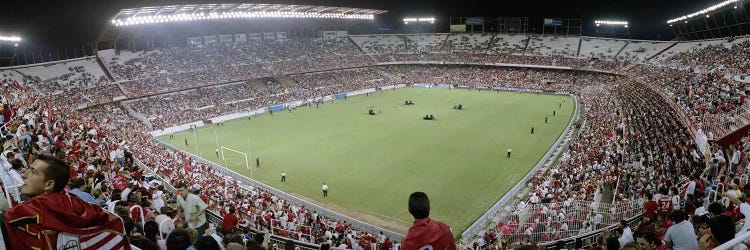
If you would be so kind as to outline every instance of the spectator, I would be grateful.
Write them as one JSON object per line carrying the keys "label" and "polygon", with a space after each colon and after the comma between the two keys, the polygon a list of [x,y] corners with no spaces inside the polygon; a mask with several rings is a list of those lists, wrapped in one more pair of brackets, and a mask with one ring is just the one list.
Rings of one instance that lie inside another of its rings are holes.
{"label": "spectator", "polygon": [[219,243],[211,236],[203,236],[199,238],[195,244],[195,249],[198,250],[212,250],[223,249]]}
{"label": "spectator", "polygon": [[167,250],[185,250],[191,247],[192,243],[190,240],[190,236],[186,230],[178,229],[169,234],[166,241]]}
{"label": "spectator", "polygon": [[[65,192],[64,189],[68,182],[70,174],[68,165],[62,160],[40,154],[24,174],[24,185],[20,188],[21,193],[31,198],[30,199],[9,209],[4,213],[5,221],[5,227],[8,233],[11,249],[20,249],[34,247],[40,249],[47,249],[50,244],[55,246],[58,239],[54,234],[42,232],[46,230],[59,233],[68,233],[74,235],[82,242],[87,241],[93,235],[109,232],[110,238],[116,246],[128,248],[129,244],[121,238],[119,242],[115,241],[118,234],[124,236],[122,221],[114,215],[106,212],[98,206],[84,201]],[[36,218],[31,220],[23,218]]]}
{"label": "spectator", "polygon": [[686,219],[687,215],[681,210],[675,210],[670,216],[670,220],[672,221],[673,225],[668,228],[664,237],[665,242],[667,247],[676,250],[682,250],[697,249],[698,247],[697,237],[694,231],[692,223]]}
{"label": "spectator", "polygon": [[656,247],[660,246],[661,241],[657,238],[656,233],[652,231],[648,231],[640,234],[636,235],[636,241],[641,248],[643,250],[652,250],[656,249]]}
{"label": "spectator", "polygon": [[231,206],[229,207],[228,208],[228,213],[226,213],[223,217],[223,219],[221,225],[222,234],[227,235],[231,234],[236,227],[238,226],[239,222],[238,218],[235,214],[235,208]]}
{"label": "spectator", "polygon": [[429,197],[424,192],[415,192],[410,195],[408,209],[410,213],[415,219],[406,236],[402,241],[402,249],[407,250],[415,250],[420,249],[426,246],[430,246],[434,249],[443,249],[456,250],[456,245],[449,227],[441,222],[429,219],[430,209]]}
{"label": "spectator", "polygon": [[208,208],[207,204],[199,197],[195,194],[189,193],[187,185],[183,184],[178,186],[180,193],[177,198],[177,201],[181,208],[184,214],[185,218],[190,228],[196,229],[198,235],[203,235],[208,225],[207,222],[205,213]]}
{"label": "spectator", "polygon": [[73,185],[74,189],[71,190],[70,193],[90,203],[99,205],[99,202],[90,194],[84,191],[86,187],[86,181],[81,178],[77,178],[73,180]]}

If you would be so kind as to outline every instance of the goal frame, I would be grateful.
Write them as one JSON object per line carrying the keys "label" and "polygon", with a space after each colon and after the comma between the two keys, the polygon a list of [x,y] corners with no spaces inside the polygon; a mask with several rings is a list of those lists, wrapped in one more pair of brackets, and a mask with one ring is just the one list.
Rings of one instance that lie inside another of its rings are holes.
{"label": "goal frame", "polygon": [[[249,158],[248,154],[228,147],[222,146],[220,146],[221,152],[221,156],[222,162],[223,162],[225,166],[226,164],[225,150],[228,151],[240,154],[241,155],[245,158],[246,167],[248,170],[252,170],[252,169],[249,164]],[[252,178],[252,174],[251,172],[251,176]]]}

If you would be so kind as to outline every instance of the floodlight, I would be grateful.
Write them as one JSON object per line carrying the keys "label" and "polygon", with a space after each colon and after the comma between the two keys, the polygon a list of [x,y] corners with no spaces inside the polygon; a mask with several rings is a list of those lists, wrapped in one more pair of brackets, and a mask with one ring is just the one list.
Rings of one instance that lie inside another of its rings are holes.
{"label": "floodlight", "polygon": [[1,36],[0,34],[0,41],[16,42],[20,42],[22,39],[20,37],[16,36]]}
{"label": "floodlight", "polygon": [[[408,24],[410,22],[421,22],[426,23],[428,22],[434,25],[435,19],[434,17],[420,17],[418,18],[411,17],[407,18],[403,18],[404,24]],[[370,19],[369,17],[368,19]]]}
{"label": "floodlight", "polygon": [[[699,15],[706,14],[710,12],[718,9],[727,5],[734,3],[739,2],[739,0],[727,0],[725,1],[720,3],[701,10],[693,13],[676,18],[668,20],[667,23],[669,24],[680,21],[688,19]],[[737,6],[737,5],[733,6],[736,10]]]}
{"label": "floodlight", "polygon": [[[347,19],[357,19],[374,20],[374,14],[356,14],[334,13],[323,13],[300,11],[267,11],[267,9],[261,9],[254,11],[211,12],[181,13],[165,14],[149,16],[124,16],[112,19],[111,22],[114,26],[125,26],[141,24],[158,23],[162,23],[180,21],[215,19],[238,19],[242,18],[246,19],[253,18],[324,18]],[[128,11],[133,11],[133,9],[128,9]]]}
{"label": "floodlight", "polygon": [[604,20],[595,20],[595,23],[598,28],[601,24],[602,25],[621,26],[627,27],[629,23],[626,21],[622,21]]}

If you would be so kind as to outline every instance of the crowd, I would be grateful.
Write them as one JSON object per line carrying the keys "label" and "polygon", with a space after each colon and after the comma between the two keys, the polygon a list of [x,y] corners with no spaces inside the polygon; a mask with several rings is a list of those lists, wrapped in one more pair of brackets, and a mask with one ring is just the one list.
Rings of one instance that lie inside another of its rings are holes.
{"label": "crowd", "polygon": [[[369,57],[360,56],[358,50],[349,42],[297,41],[280,42],[258,42],[250,46],[222,46],[194,48],[187,52],[173,49],[153,53],[122,63],[114,62],[109,66],[119,79],[129,79],[119,84],[95,85],[93,77],[83,78],[81,84],[63,85],[46,84],[38,77],[24,75],[24,82],[17,86],[6,80],[3,88],[5,136],[0,140],[3,150],[0,159],[2,182],[12,192],[11,207],[18,207],[18,201],[36,198],[36,194],[18,188],[39,154],[50,154],[65,160],[70,167],[70,184],[66,189],[82,198],[90,198],[96,206],[116,212],[123,220],[125,231],[120,233],[141,249],[154,249],[171,244],[170,238],[184,237],[197,246],[214,240],[220,246],[267,244],[270,233],[299,241],[351,249],[394,246],[382,233],[358,231],[345,221],[325,217],[301,205],[288,202],[267,191],[238,182],[180,152],[170,151],[152,140],[144,127],[122,108],[128,106],[160,128],[296,100],[306,100],[326,95],[393,84],[432,83],[478,88],[514,88],[572,93],[579,97],[585,117],[576,136],[555,167],[533,174],[528,195],[503,213],[495,224],[466,245],[478,248],[502,248],[575,236],[614,224],[643,211],[646,220],[632,229],[625,223],[593,243],[601,246],[616,242],[619,246],[644,239],[649,244],[692,244],[677,241],[710,235],[716,245],[731,239],[719,228],[741,222],[743,197],[750,197],[739,176],[746,173],[748,137],[727,151],[714,147],[707,153],[700,152],[678,114],[653,90],[642,85],[641,81],[661,89],[697,123],[706,120],[705,116],[731,112],[744,103],[744,86],[723,77],[723,70],[744,70],[744,61],[715,58],[722,66],[707,64],[711,71],[642,67],[631,78],[573,71],[473,66],[423,66],[405,65],[379,66],[311,73],[300,72],[373,64]],[[561,57],[524,57],[511,55],[441,53],[406,55],[380,55],[377,59],[414,60],[452,60],[588,66],[599,63]],[[206,210],[228,218],[237,217],[235,223],[208,230],[195,223],[184,206],[185,199],[200,204],[189,192],[201,199]],[[82,104],[125,94],[134,97],[165,92],[182,91],[134,100],[128,103],[78,107]],[[261,76],[294,73],[290,84]],[[76,75],[87,76],[81,68],[72,67],[73,74],[52,78],[64,82]],[[706,52],[684,55],[711,59],[710,54],[723,48],[708,47]],[[712,230],[689,235],[685,223]],[[608,211],[597,206],[602,196],[612,201]],[[259,79],[210,86],[206,84],[249,78]],[[160,223],[169,220],[175,226],[163,229]],[[168,191],[168,186],[182,189],[179,194]],[[692,63],[687,59],[678,59],[682,63]],[[669,230],[679,226],[683,231]]]}
{"label": "crowd", "polygon": [[750,49],[748,49],[750,42],[747,38],[743,38],[740,42],[730,39],[725,43],[709,45],[699,49],[690,50],[670,57],[664,60],[664,64],[674,67],[687,68],[697,72],[708,72],[719,71],[726,74],[746,74],[750,68],[747,58],[750,58]]}
{"label": "crowd", "polygon": [[702,72],[691,69],[662,67],[654,65],[640,66],[637,71],[631,76],[654,86],[662,91],[675,103],[681,108],[691,122],[707,133],[711,133],[717,137],[724,135],[744,125],[741,121],[750,121],[747,106],[745,99],[749,90],[744,83],[727,77],[726,72],[715,70]]}
{"label": "crowd", "polygon": [[[518,87],[551,91],[564,90],[566,85],[577,82],[576,78],[564,77],[570,73],[559,70],[536,70],[499,68],[475,66],[468,67],[443,65],[435,66],[391,65],[291,75],[290,78],[295,81],[294,85],[282,85],[273,78],[262,78],[253,85],[246,82],[234,83],[195,89],[133,100],[125,103],[150,120],[154,128],[161,129],[181,124],[204,120],[223,115],[252,110],[277,104],[299,100],[308,101],[319,97],[363,89],[380,87],[396,84],[429,83],[452,84],[476,88],[499,88]],[[576,73],[586,77],[591,77],[604,81],[608,78],[588,73]]]}

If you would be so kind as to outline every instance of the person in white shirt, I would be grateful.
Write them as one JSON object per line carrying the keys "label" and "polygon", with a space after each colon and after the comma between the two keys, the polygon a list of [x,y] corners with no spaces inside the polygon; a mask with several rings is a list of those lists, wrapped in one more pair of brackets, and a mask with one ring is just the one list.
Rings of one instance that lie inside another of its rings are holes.
{"label": "person in white shirt", "polygon": [[189,227],[196,229],[199,235],[204,235],[206,229],[208,225],[205,213],[208,207],[206,203],[202,199],[196,195],[189,192],[187,187],[184,183],[179,186],[179,191],[180,195],[178,195],[177,200],[178,203],[182,209]]}
{"label": "person in white shirt", "polygon": [[617,239],[621,246],[623,246],[630,242],[635,242],[634,238],[632,230],[631,230],[627,224],[627,221],[623,220],[621,220],[619,225],[618,225],[621,230],[622,228],[622,235]]}
{"label": "person in white shirt", "polygon": [[328,185],[324,182],[322,187],[323,195],[324,198],[327,197],[328,193]]}

